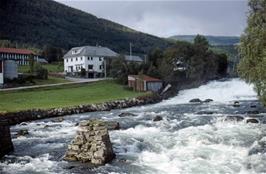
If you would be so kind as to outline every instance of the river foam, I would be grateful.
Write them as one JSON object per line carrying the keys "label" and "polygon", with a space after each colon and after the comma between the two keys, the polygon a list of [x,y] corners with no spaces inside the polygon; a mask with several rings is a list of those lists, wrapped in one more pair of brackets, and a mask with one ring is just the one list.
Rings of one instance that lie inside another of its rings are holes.
{"label": "river foam", "polygon": [[[66,117],[62,122],[55,122],[51,119],[42,120],[36,121],[26,124],[14,126],[11,128],[14,144],[16,151],[0,162],[0,172],[7,173],[23,174],[36,173],[48,174],[61,173],[96,173],[107,174],[111,173],[122,174],[126,173],[155,174],[222,174],[226,173],[231,174],[254,174],[266,172],[266,154],[257,152],[250,154],[250,150],[256,146],[261,138],[266,136],[266,128],[265,124],[248,124],[243,121],[225,120],[226,116],[231,115],[246,117],[251,105],[255,103],[258,109],[259,103],[255,101],[257,98],[252,86],[238,79],[232,79],[225,81],[214,81],[196,88],[187,90],[180,91],[177,96],[157,104],[150,105],[119,110],[113,110],[109,112],[99,112],[78,114]],[[117,158],[111,163],[98,168],[90,168],[85,164],[72,165],[74,164],[61,160],[68,145],[76,133],[77,127],[76,123],[83,119],[100,118],[110,121],[118,121],[123,129],[119,130],[110,131],[110,135]],[[188,103],[191,98],[199,98],[203,100],[209,98],[213,99],[215,102],[200,104]],[[16,137],[16,131],[21,129],[28,129],[29,134],[22,137]],[[119,117],[121,112],[130,112],[137,116]],[[236,100],[240,101],[241,106],[236,108],[231,105],[231,102]],[[161,116],[163,120],[156,122],[152,121],[157,116]],[[211,114],[204,114],[204,111],[211,111]],[[260,117],[266,116],[262,113]]]}
{"label": "river foam", "polygon": [[242,80],[235,78],[236,79],[232,79],[225,81],[212,81],[210,82],[205,85],[203,85],[198,88],[196,88],[185,90],[180,91],[177,96],[170,99],[162,102],[161,105],[165,105],[178,104],[186,103],[190,100],[194,98],[198,98],[202,100],[208,99],[212,99],[216,102],[220,102],[224,103],[236,100],[255,100],[257,99],[257,95],[255,91],[254,92],[254,87],[253,85],[249,85]]}

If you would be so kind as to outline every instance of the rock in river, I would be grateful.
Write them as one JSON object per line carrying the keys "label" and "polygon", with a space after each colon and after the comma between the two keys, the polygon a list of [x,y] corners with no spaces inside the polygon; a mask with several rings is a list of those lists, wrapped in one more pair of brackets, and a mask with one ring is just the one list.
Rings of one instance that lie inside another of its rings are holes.
{"label": "rock in river", "polygon": [[132,116],[137,116],[135,114],[127,112],[126,112],[119,114],[119,117],[123,117]]}
{"label": "rock in river", "polygon": [[188,102],[193,103],[198,103],[203,102],[198,98],[194,98],[196,99],[192,99]]}
{"label": "rock in river", "polygon": [[162,119],[162,117],[160,116],[155,116],[156,117],[152,120],[155,122],[163,120]]}
{"label": "rock in river", "polygon": [[239,101],[235,101],[233,105],[233,107],[240,107],[240,105]]}
{"label": "rock in river", "polygon": [[29,134],[28,130],[26,129],[22,129],[18,131],[16,135],[18,136],[16,137],[20,136],[24,136]]}
{"label": "rock in river", "polygon": [[259,121],[257,119],[253,118],[247,118],[246,121],[246,123],[259,123]]}
{"label": "rock in river", "polygon": [[64,158],[65,160],[74,161],[88,162],[92,164],[101,165],[103,165],[111,161],[115,156],[109,136],[106,123],[100,120],[85,120],[87,121],[82,121],[79,125],[80,130],[78,131],[76,136],[69,146]]}
{"label": "rock in river", "polygon": [[211,99],[207,99],[202,102],[208,103],[214,101]]}

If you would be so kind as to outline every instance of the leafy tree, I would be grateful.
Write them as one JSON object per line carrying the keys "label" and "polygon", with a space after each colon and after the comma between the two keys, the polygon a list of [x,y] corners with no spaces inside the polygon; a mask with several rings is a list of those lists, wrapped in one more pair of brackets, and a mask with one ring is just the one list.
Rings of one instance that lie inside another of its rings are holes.
{"label": "leafy tree", "polygon": [[194,44],[195,48],[199,51],[206,52],[208,50],[209,46],[209,44],[207,38],[201,35],[197,35],[194,40]]}
{"label": "leafy tree", "polygon": [[241,58],[240,62],[238,67],[239,75],[243,78],[248,82],[254,84],[258,94],[261,99],[266,105],[266,14],[266,0],[249,0],[249,8],[248,25],[244,33],[241,37],[239,49]]}
{"label": "leafy tree", "polygon": [[30,73],[33,73],[34,71],[34,58],[33,54],[30,54],[29,57],[29,63]]}

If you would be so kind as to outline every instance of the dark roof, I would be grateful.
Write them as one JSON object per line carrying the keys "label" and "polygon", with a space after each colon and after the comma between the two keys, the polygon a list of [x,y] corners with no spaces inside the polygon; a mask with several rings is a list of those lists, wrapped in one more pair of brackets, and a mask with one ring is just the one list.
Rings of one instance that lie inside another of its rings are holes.
{"label": "dark roof", "polygon": [[27,55],[34,54],[34,52],[30,50],[24,49],[10,48],[0,48],[0,53],[6,53],[21,54],[26,54]]}
{"label": "dark roof", "polygon": [[139,62],[143,62],[143,59],[141,57],[132,55],[131,56],[129,55],[125,55],[125,60],[128,61]]}
{"label": "dark roof", "polygon": [[118,54],[110,49],[106,47],[94,46],[84,46],[82,47],[75,47],[73,48],[64,55],[64,58],[76,57],[81,56],[89,56],[106,57],[114,57],[118,56]]}
{"label": "dark roof", "polygon": [[157,78],[152,77],[145,75],[128,75],[134,78],[136,78],[150,82],[160,82],[163,81]]}

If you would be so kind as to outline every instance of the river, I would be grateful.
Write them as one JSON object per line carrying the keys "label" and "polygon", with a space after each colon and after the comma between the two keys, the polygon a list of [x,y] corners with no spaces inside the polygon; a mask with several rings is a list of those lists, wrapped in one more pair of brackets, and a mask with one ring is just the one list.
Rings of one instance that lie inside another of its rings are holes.
{"label": "river", "polygon": [[[192,89],[180,91],[177,96],[156,104],[119,110],[114,110],[106,112],[98,112],[81,114],[66,116],[62,122],[54,122],[55,118],[35,121],[27,124],[18,125],[11,127],[12,134],[15,151],[0,161],[0,173],[11,174],[59,174],[82,173],[137,173],[150,174],[157,173],[161,174],[168,173],[182,174],[219,173],[266,173],[266,154],[264,150],[251,152],[252,149],[258,145],[258,141],[266,137],[265,113],[260,113],[256,117],[260,122],[260,124],[245,123],[245,121],[237,121],[225,119],[229,115],[248,117],[247,111],[264,110],[258,100],[252,86],[238,79],[231,79],[223,81],[213,81],[205,85]],[[108,121],[119,121],[122,128],[122,130],[109,131],[114,150],[117,156],[113,162],[102,167],[94,168],[86,164],[67,162],[62,159],[68,144],[74,137],[77,129],[77,123],[82,120],[91,118],[101,118]],[[188,101],[194,98],[206,99],[209,98],[214,100],[214,102],[199,104],[188,103]],[[24,137],[16,137],[15,134],[19,129],[28,129],[29,134]],[[122,112],[129,112],[138,115],[120,118],[118,115]],[[153,122],[152,120],[156,115],[163,116],[163,121]],[[232,105],[235,100],[240,101],[240,107],[233,107]],[[250,105],[256,105],[256,108],[251,108]]]}

